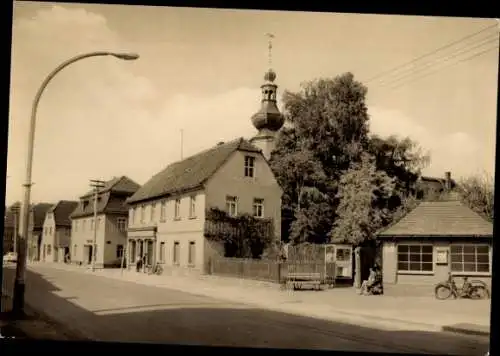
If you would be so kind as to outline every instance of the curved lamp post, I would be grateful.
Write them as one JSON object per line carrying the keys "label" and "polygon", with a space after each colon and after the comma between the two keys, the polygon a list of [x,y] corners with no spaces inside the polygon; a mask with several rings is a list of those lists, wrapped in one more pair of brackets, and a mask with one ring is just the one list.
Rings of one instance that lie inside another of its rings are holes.
{"label": "curved lamp post", "polygon": [[90,57],[107,56],[111,56],[123,60],[135,60],[139,58],[139,54],[129,53],[119,53],[103,51],[99,51],[78,55],[63,62],[51,72],[47,76],[42,83],[35,96],[32,107],[29,132],[26,173],[24,186],[24,197],[22,205],[21,220],[22,224],[20,233],[18,257],[14,286],[13,305],[14,314],[23,313],[24,307],[25,279],[27,252],[27,245],[29,224],[30,202],[32,172],[34,142],[37,110],[40,99],[45,89],[51,80],[62,70],[68,66],[76,62]]}

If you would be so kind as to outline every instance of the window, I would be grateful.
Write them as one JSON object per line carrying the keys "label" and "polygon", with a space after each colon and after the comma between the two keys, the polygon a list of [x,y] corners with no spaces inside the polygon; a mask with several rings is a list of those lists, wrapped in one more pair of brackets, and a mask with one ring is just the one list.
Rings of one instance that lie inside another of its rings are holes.
{"label": "window", "polygon": [[145,205],[143,205],[141,206],[140,217],[140,223],[144,223],[145,217],[145,207],[146,209]]}
{"label": "window", "polygon": [[175,219],[180,219],[180,209],[181,201],[180,199],[176,199],[175,202]]}
{"label": "window", "polygon": [[49,245],[51,244],[47,245],[47,255],[51,255],[51,245]]}
{"label": "window", "polygon": [[264,200],[255,198],[253,201],[253,216],[259,218],[265,217],[264,216]]}
{"label": "window", "polygon": [[339,261],[350,261],[352,253],[351,249],[349,248],[337,248],[336,251],[336,260]]}
{"label": "window", "polygon": [[117,221],[117,227],[118,231],[123,232],[127,231],[126,230],[126,227],[127,223],[126,218],[118,218]]}
{"label": "window", "polygon": [[194,241],[190,241],[189,243],[188,256],[188,265],[192,266],[193,265],[195,264],[195,252],[196,252],[195,248],[196,246]]}
{"label": "window", "polygon": [[85,231],[86,227],[86,220],[82,220],[82,231]]}
{"label": "window", "polygon": [[165,221],[166,219],[166,201],[162,201],[161,203],[160,212],[160,221]]}
{"label": "window", "polygon": [[151,207],[151,222],[155,222],[156,220],[157,203],[153,203]]}
{"label": "window", "polygon": [[161,242],[160,244],[159,255],[159,262],[164,262],[165,260],[165,242]]}
{"label": "window", "polygon": [[83,210],[84,210],[88,207],[89,203],[89,201],[88,200],[84,200],[83,203]]}
{"label": "window", "polygon": [[450,248],[451,256],[451,272],[469,272],[490,273],[490,268],[489,245],[470,245],[452,244]]}
{"label": "window", "polygon": [[134,220],[134,217],[135,209],[133,208],[132,207],[129,211],[129,222],[130,220],[133,224]]}
{"label": "window", "polygon": [[226,199],[226,210],[230,217],[231,216],[236,216],[237,214],[237,197],[231,196],[227,196]]}
{"label": "window", "polygon": [[91,231],[93,231],[95,227],[95,223],[94,219],[91,219]]}
{"label": "window", "polygon": [[190,205],[189,214],[190,218],[192,218],[196,217],[196,196],[191,196],[190,199]]}
{"label": "window", "polygon": [[124,249],[123,245],[120,244],[116,246],[116,258],[118,259],[122,259],[123,257]]}
{"label": "window", "polygon": [[254,177],[254,169],[255,157],[249,156],[245,156],[244,173],[245,177]]}
{"label": "window", "polygon": [[398,263],[398,270],[403,272],[407,271],[414,272],[433,272],[433,245],[398,245],[398,255],[397,259]]}
{"label": "window", "polygon": [[177,265],[181,262],[179,260],[180,254],[180,243],[177,241],[174,242],[173,255],[173,263]]}
{"label": "window", "polygon": [[78,221],[74,221],[74,231],[77,232],[78,230]]}
{"label": "window", "polygon": [[77,252],[77,246],[76,243],[73,247],[73,256],[75,256],[76,258]]}

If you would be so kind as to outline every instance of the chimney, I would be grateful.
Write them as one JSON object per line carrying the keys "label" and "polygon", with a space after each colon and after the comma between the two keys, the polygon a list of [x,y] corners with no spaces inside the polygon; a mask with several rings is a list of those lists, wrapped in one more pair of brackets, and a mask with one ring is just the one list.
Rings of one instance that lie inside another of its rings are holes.
{"label": "chimney", "polygon": [[452,186],[451,185],[451,172],[445,172],[445,191],[447,192],[451,191]]}

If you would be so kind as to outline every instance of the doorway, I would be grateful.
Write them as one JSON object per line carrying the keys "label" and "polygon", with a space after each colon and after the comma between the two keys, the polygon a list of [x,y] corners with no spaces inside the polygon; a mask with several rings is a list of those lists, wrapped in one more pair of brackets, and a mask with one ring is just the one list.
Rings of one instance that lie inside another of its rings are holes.
{"label": "doorway", "polygon": [[91,264],[92,262],[93,246],[91,245],[85,245],[85,250],[86,262],[87,264]]}

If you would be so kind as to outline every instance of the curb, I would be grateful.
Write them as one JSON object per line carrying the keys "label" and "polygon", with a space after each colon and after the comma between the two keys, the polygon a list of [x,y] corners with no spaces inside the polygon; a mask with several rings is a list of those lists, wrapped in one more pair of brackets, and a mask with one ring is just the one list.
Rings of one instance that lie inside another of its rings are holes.
{"label": "curb", "polygon": [[442,327],[442,331],[447,332],[472,336],[477,336],[490,337],[490,333],[491,332],[482,330],[475,328],[469,328],[459,325],[447,325]]}

